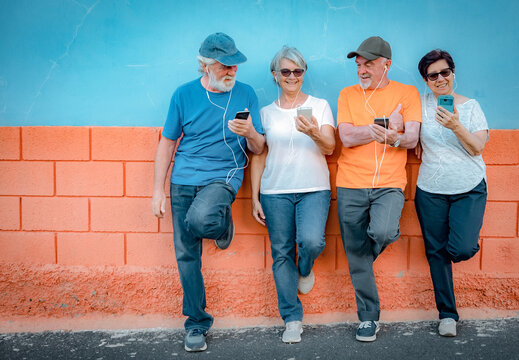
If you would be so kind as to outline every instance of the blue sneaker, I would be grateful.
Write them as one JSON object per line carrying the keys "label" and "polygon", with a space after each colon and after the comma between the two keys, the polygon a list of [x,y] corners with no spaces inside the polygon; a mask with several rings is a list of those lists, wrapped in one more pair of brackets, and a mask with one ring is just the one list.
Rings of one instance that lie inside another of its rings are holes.
{"label": "blue sneaker", "polygon": [[378,322],[379,321],[363,321],[359,326],[356,333],[356,338],[358,341],[367,342],[371,342],[376,340],[376,334],[379,330],[380,328]]}
{"label": "blue sneaker", "polygon": [[196,328],[188,331],[188,332],[185,338],[185,351],[192,352],[203,351],[207,349],[206,338],[207,332],[201,329]]}

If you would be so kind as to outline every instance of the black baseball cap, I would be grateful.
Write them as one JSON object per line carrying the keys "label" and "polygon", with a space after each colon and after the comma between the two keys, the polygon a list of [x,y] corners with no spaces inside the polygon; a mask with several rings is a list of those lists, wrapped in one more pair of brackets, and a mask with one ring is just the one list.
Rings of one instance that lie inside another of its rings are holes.
{"label": "black baseball cap", "polygon": [[391,49],[389,43],[378,36],[374,36],[368,38],[361,43],[357,50],[352,52],[348,53],[347,58],[352,58],[358,56],[363,57],[368,60],[374,60],[380,57],[391,59],[392,54]]}

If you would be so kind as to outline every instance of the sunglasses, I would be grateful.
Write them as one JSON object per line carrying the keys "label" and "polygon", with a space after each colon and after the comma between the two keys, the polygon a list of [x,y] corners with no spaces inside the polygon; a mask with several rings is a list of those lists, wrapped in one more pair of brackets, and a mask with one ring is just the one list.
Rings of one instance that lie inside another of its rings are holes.
{"label": "sunglasses", "polygon": [[445,78],[451,75],[453,69],[447,68],[445,69],[444,69],[439,72],[434,73],[430,73],[426,75],[426,78],[431,81],[436,81],[440,75],[444,78]]}
{"label": "sunglasses", "polygon": [[293,73],[295,77],[301,77],[305,71],[306,70],[297,68],[298,69],[291,70],[284,68],[286,69],[280,69],[279,71],[283,77],[288,77]]}

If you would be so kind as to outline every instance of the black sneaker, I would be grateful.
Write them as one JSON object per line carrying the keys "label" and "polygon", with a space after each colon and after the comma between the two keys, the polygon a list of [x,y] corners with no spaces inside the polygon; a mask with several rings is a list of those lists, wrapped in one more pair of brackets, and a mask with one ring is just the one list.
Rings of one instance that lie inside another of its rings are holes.
{"label": "black sneaker", "polygon": [[363,321],[359,326],[356,333],[356,338],[358,341],[367,342],[375,341],[376,339],[376,334],[379,330],[380,328],[378,322],[379,321]]}
{"label": "black sneaker", "polygon": [[233,222],[232,216],[231,214],[229,227],[222,238],[218,239],[215,240],[215,243],[218,248],[222,250],[227,249],[230,245],[234,237],[235,233],[235,228]]}
{"label": "black sneaker", "polygon": [[195,328],[188,331],[188,332],[185,338],[185,351],[192,352],[203,351],[207,349],[206,338],[207,332],[203,330]]}

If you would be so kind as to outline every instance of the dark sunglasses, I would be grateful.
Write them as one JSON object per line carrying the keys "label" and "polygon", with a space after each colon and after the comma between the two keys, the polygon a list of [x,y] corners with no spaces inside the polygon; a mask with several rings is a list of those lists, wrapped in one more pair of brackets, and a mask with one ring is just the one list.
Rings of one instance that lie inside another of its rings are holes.
{"label": "dark sunglasses", "polygon": [[441,72],[431,73],[426,75],[426,78],[431,81],[436,81],[440,75],[444,78],[445,78],[451,75],[453,69],[447,68],[440,71]]}
{"label": "dark sunglasses", "polygon": [[303,74],[305,70],[303,69],[297,69],[291,70],[284,68],[286,69],[280,69],[279,71],[284,77],[288,77],[293,73],[295,77],[301,77]]}

